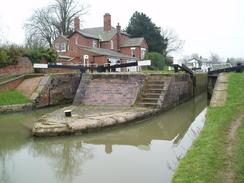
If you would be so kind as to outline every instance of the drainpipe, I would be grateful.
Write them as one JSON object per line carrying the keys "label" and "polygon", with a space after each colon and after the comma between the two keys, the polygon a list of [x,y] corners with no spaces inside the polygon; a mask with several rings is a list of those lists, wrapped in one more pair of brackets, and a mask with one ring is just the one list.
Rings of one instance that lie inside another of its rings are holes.
{"label": "drainpipe", "polygon": [[116,29],[117,27],[117,49],[119,53],[120,51],[120,46],[121,32],[121,27],[119,23],[118,22]]}

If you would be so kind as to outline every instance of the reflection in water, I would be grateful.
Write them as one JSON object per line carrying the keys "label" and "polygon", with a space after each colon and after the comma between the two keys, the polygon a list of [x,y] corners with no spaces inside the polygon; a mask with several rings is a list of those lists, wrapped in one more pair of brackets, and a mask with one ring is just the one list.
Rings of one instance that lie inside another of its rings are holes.
{"label": "reflection in water", "polygon": [[190,101],[162,114],[143,122],[133,123],[118,127],[115,127],[95,133],[87,134],[83,136],[71,136],[51,138],[38,139],[30,137],[30,128],[34,119],[47,112],[47,110],[41,110],[36,112],[25,114],[21,113],[0,116],[0,182],[82,182],[165,182],[169,182],[173,171],[177,165],[180,158],[184,155],[194,139],[199,134],[204,122],[204,117],[206,110],[203,111],[207,104],[206,95],[202,95]]}
{"label": "reflection in water", "polygon": [[72,182],[73,177],[78,175],[82,173],[81,166],[85,161],[93,158],[92,149],[83,145],[81,141],[72,141],[64,139],[62,141],[50,140],[47,139],[43,140],[37,140],[32,143],[31,142],[30,148],[33,155],[33,156],[38,157],[43,156],[44,158],[48,158],[52,161],[52,165],[54,168],[56,172],[56,176],[59,181],[68,181]]}

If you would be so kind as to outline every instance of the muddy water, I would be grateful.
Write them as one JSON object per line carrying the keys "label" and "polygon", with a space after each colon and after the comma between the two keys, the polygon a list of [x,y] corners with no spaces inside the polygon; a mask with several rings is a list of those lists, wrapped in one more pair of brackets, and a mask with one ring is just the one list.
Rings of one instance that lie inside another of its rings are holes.
{"label": "muddy water", "polygon": [[55,110],[55,108],[40,110],[29,113],[21,113],[0,115],[0,182],[3,183],[63,183],[123,183],[165,183],[169,182],[180,158],[184,155],[204,125],[207,101],[206,95],[201,95],[192,100],[153,118],[143,122],[130,124],[93,133],[82,136],[70,136],[54,138],[48,138],[40,139],[32,138],[30,134],[30,127],[32,126],[33,120],[49,111]]}

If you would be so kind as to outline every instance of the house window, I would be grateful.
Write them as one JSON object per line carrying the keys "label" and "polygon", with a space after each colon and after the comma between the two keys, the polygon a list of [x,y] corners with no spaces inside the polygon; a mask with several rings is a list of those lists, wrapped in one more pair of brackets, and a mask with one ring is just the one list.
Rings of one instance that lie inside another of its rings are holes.
{"label": "house window", "polygon": [[141,59],[144,59],[146,51],[146,49],[145,48],[141,48]]}
{"label": "house window", "polygon": [[95,40],[93,40],[92,45],[93,48],[96,48],[97,46],[97,41]]}
{"label": "house window", "polygon": [[66,43],[61,43],[60,46],[60,50],[61,52],[65,52],[66,50]]}
{"label": "house window", "polygon": [[114,49],[114,44],[113,40],[110,41],[111,49]]}
{"label": "house window", "polygon": [[77,46],[78,42],[78,37],[75,37],[75,43]]}
{"label": "house window", "polygon": [[136,49],[137,48],[133,47],[131,49],[131,57],[136,57]]}

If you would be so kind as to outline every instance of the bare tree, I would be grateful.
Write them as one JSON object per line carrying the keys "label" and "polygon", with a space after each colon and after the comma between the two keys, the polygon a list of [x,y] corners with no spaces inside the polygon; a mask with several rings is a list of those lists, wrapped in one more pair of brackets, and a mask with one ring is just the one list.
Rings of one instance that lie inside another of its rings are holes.
{"label": "bare tree", "polygon": [[46,43],[48,42],[40,35],[34,34],[28,34],[30,35],[26,36],[25,45],[27,48],[38,48],[42,47],[44,48],[50,46]]}
{"label": "bare tree", "polygon": [[161,34],[167,41],[167,47],[165,52],[165,56],[166,56],[170,53],[175,52],[182,49],[184,44],[184,41],[179,39],[176,33],[171,29],[163,29],[161,30]]}
{"label": "bare tree", "polygon": [[222,61],[222,60],[219,55],[215,53],[211,53],[210,56],[209,60],[213,63],[221,63]]}
{"label": "bare tree", "polygon": [[87,9],[88,7],[84,5],[79,1],[73,0],[55,0],[55,2],[52,6],[51,4],[51,8],[53,12],[53,17],[52,15],[53,21],[52,19],[53,24],[56,28],[58,31],[60,35],[66,35],[70,32],[73,19],[78,16],[79,17],[86,14],[87,13]]}
{"label": "bare tree", "polygon": [[67,35],[72,29],[71,25],[73,20],[76,16],[81,16],[87,13],[87,7],[86,7],[77,1],[79,0],[54,0],[54,3],[44,8],[36,10],[28,21],[25,25],[26,35],[26,42],[29,43],[33,40],[41,42],[41,46],[44,43],[50,47],[52,47],[52,43],[55,38],[59,35]]}
{"label": "bare tree", "polygon": [[43,8],[35,11],[34,12],[32,16],[26,24],[25,23],[26,37],[27,41],[30,40],[37,40],[41,42],[45,42],[50,46],[48,47],[52,47],[52,43],[55,38],[57,35],[57,31],[52,22],[52,17],[50,14],[50,9],[48,8]]}

